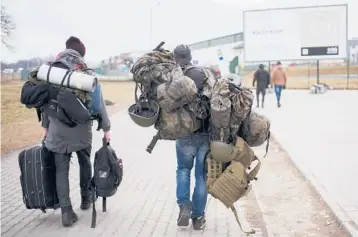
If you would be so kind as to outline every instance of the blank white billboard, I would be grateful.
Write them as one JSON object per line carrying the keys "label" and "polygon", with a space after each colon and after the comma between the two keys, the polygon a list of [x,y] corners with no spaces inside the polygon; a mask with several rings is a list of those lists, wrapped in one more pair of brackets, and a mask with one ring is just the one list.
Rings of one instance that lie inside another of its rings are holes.
{"label": "blank white billboard", "polygon": [[338,59],[347,58],[348,23],[347,12],[347,5],[333,5],[331,6],[323,6],[273,9],[245,11],[243,15],[244,19],[244,57],[246,62],[270,61],[283,60],[305,60],[328,59]]}

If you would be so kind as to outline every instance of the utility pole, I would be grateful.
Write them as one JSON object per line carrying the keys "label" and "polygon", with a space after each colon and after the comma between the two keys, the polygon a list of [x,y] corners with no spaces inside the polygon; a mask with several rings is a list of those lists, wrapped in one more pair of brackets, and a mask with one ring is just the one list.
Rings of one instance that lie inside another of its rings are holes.
{"label": "utility pole", "polygon": [[150,46],[152,49],[153,45],[153,8],[161,4],[164,0],[161,0],[157,2],[157,3],[150,7],[150,22],[149,20],[150,24],[150,42],[151,46]]}

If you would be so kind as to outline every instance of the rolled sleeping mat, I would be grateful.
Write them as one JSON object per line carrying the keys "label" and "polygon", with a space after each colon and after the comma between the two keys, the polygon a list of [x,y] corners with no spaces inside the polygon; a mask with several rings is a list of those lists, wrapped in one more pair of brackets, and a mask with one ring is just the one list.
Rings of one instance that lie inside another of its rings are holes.
{"label": "rolled sleeping mat", "polygon": [[[79,72],[72,72],[74,73],[68,75],[64,81],[63,85],[64,87],[68,87],[73,89],[77,89],[89,92],[93,92],[96,86],[97,79],[96,76],[86,74]],[[52,67],[49,76],[49,83],[57,85],[60,85],[63,78],[68,70],[56,67]],[[50,66],[48,65],[42,65],[39,69],[37,75],[38,80],[45,81],[47,81],[47,75],[50,68]],[[71,75],[69,83],[69,86],[67,86],[68,82],[69,75]]]}

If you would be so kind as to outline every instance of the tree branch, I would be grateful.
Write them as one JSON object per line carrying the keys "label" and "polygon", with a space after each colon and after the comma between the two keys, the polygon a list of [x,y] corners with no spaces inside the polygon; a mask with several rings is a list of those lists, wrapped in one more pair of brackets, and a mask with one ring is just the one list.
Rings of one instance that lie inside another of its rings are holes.
{"label": "tree branch", "polygon": [[1,5],[1,42],[8,50],[13,51],[14,51],[14,47],[10,44],[10,42],[12,38],[12,33],[16,28],[16,26],[12,19],[11,15],[7,14],[4,6]]}

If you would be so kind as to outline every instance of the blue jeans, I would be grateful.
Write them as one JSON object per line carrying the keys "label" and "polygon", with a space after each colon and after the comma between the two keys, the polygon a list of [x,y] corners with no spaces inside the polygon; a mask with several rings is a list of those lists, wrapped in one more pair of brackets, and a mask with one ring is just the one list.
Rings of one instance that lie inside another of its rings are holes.
{"label": "blue jeans", "polygon": [[[209,139],[208,135],[199,134],[195,134],[187,137],[176,140],[177,166],[177,172],[176,176],[177,184],[177,188],[176,192],[177,198],[177,203],[180,207],[188,204],[192,206],[192,218],[204,216],[207,199],[207,191],[205,167],[205,157],[209,149]],[[195,161],[195,186],[192,198],[190,202],[190,181],[191,171]]]}
{"label": "blue jeans", "polygon": [[277,102],[280,102],[282,89],[283,89],[283,85],[274,85],[275,95],[276,93]]}

